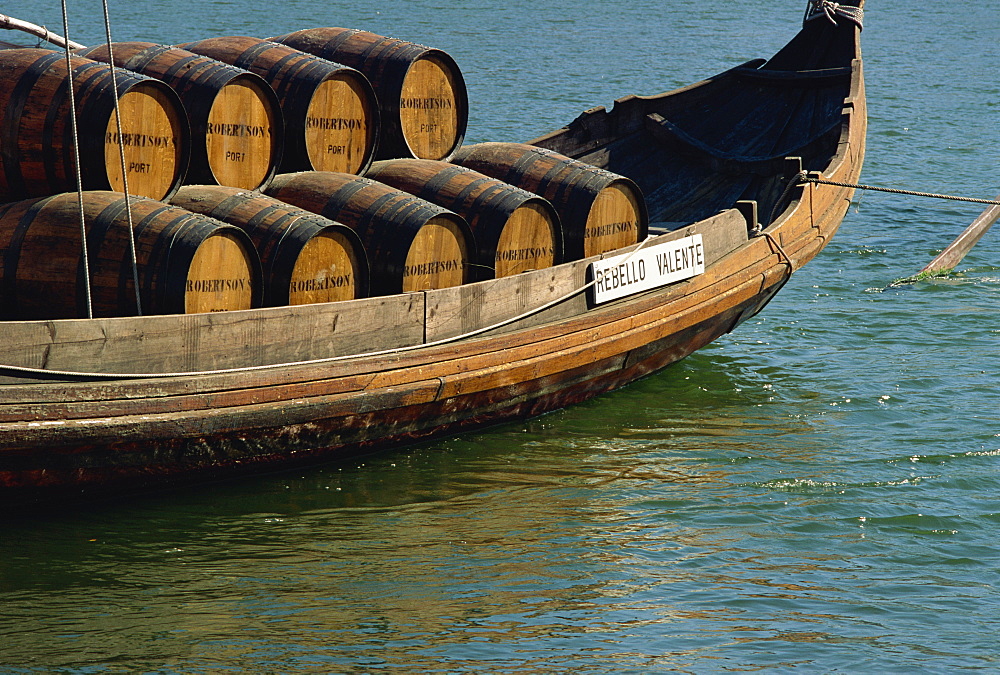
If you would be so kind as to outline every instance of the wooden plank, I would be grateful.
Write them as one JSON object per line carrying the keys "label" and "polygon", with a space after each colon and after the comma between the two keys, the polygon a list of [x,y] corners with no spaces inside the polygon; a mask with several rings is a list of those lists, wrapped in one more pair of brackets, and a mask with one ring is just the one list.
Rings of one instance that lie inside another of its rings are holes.
{"label": "wooden plank", "polygon": [[[750,266],[779,265],[779,257],[762,238],[752,241],[737,254],[732,254],[701,277],[594,311],[541,325],[530,330],[426,349],[320,364],[306,364],[275,369],[220,374],[208,376],[136,380],[95,384],[86,382],[26,385],[6,388],[9,401],[75,401],[112,398],[135,399],[191,393],[272,387],[287,383],[329,379],[362,372],[384,372],[413,367],[430,366],[482,353],[499,352],[603,324],[617,315],[628,315],[648,311],[682,311],[689,303],[698,302],[698,293],[718,293],[729,277]],[[7,325],[34,328],[34,333],[22,331],[23,342],[59,343],[61,338],[95,345],[98,352],[105,347],[112,351],[120,346],[106,344],[114,334],[107,326],[127,326],[134,320],[120,319],[92,323],[77,321],[23,323]],[[330,313],[331,306],[317,306],[310,309],[299,308],[210,315],[212,321],[257,316],[283,328],[296,327],[305,341],[322,341],[316,330],[306,330],[311,322],[302,321],[303,316],[314,320],[313,310]],[[150,331],[132,336],[139,344],[125,345],[141,351],[143,345],[178,349],[169,339],[182,340],[187,333],[172,323],[181,320],[200,326],[208,317],[194,315],[186,317],[149,317],[151,327],[161,322],[168,323],[174,332],[160,340]],[[220,333],[214,341],[216,348],[224,348],[235,340],[232,326],[219,325]],[[66,333],[66,329],[90,327],[94,334],[89,336]],[[321,356],[311,349],[297,353],[304,358]],[[375,326],[380,330],[387,328],[383,317],[376,313],[382,322]],[[361,346],[358,351],[371,351],[373,343]],[[408,325],[419,330],[421,324],[411,321]],[[544,321],[544,315],[528,321]],[[355,301],[356,305],[365,306],[367,301]],[[284,322],[277,320],[281,315],[289,318]],[[286,358],[295,355],[286,350]]]}
{"label": "wooden plank", "polygon": [[[585,285],[588,261],[578,261],[553,268],[546,268],[504,278],[427,292],[427,341],[431,342],[464,334],[495,324],[507,318],[521,314],[564,296]],[[504,333],[576,315],[586,311],[586,299],[582,293],[544,311],[501,329]]]}
{"label": "wooden plank", "polygon": [[746,220],[737,209],[729,209],[707,219],[672,230],[668,233],[658,238],[650,244],[673,240],[696,234],[702,234],[705,250],[705,261],[707,266],[712,264],[748,241],[748,225]]}
{"label": "wooden plank", "polygon": [[[493,325],[507,318],[518,315],[556,300],[587,284],[587,268],[594,260],[634,250],[634,245],[618,251],[553,268],[532,271],[498,280],[427,292],[427,341],[433,341],[453,337]],[[695,234],[703,234],[706,255],[706,265],[710,265],[748,241],[746,222],[737,210],[731,209],[711,218],[653,238],[647,245],[670,241]],[[579,293],[556,305],[504,327],[497,328],[495,332],[509,332],[540,325],[586,312],[588,307],[585,293]]]}
{"label": "wooden plank", "polygon": [[432,401],[440,386],[439,381],[414,382],[408,386],[377,391],[363,397],[350,394],[338,394],[314,397],[291,406],[284,402],[253,403],[246,406],[155,414],[138,413],[102,420],[102,424],[95,424],[90,420],[61,420],[46,424],[35,422],[6,423],[2,427],[4,435],[4,452],[0,456],[36,446],[64,447],[71,448],[76,444],[113,446],[130,442],[141,443],[173,442],[209,434],[230,432],[251,433],[257,428],[288,426],[376,411],[386,411]]}
{"label": "wooden plank", "polygon": [[[629,303],[612,304],[568,322],[562,321],[528,331],[465,343],[377,357],[366,357],[316,366],[298,366],[274,370],[230,373],[206,377],[117,383],[37,385],[7,389],[9,403],[0,405],[0,419],[18,419],[18,414],[40,419],[45,409],[60,418],[121,415],[136,409],[162,412],[203,407],[236,406],[251,402],[290,400],[353,390],[402,385],[417,379],[448,376],[465,371],[504,366],[578,344],[587,347],[604,334],[630,329],[636,325],[668,318],[680,327],[682,314],[697,306],[702,313],[716,298],[776,267],[784,275],[785,270],[764,240],[755,240],[744,256],[734,256],[714,274],[679,284],[659,293],[640,297]],[[176,397],[174,401],[153,401],[149,398]]]}
{"label": "wooden plank", "polygon": [[[4,340],[3,365],[60,370],[111,373],[178,372],[236,368],[271,363],[283,363],[387,349],[423,341],[424,294],[415,293],[324,304],[205,314],[29,322],[5,322],[0,325]],[[0,384],[25,381],[0,375]]]}
{"label": "wooden plank", "polygon": [[434,370],[444,381],[443,396],[467,393],[470,389],[514,385],[519,379],[549,375],[585,364],[595,359],[612,358],[645,343],[649,339],[648,332],[655,332],[661,337],[710,316],[716,311],[728,311],[733,304],[746,303],[761,291],[766,276],[775,271],[775,279],[782,278],[786,272],[776,262],[777,257],[768,255],[751,266],[716,279],[716,284],[699,288],[689,282],[687,292],[678,292],[680,302],[672,303],[661,297],[641,311],[633,305],[624,305],[633,311],[608,311],[609,319],[575,332],[551,339],[552,346],[542,352],[537,341],[520,348],[512,348],[492,353],[489,358],[463,359],[451,376]]}

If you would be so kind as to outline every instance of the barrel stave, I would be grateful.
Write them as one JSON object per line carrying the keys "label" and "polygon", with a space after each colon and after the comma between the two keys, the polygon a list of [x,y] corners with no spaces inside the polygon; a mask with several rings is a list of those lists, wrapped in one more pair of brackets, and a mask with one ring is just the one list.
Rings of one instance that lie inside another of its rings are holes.
{"label": "barrel stave", "polygon": [[368,262],[360,238],[349,227],[260,193],[219,186],[184,186],[174,198],[173,204],[236,226],[248,234],[260,256],[263,268],[265,293],[264,304],[270,306],[305,304],[355,299],[367,295],[369,279]]}
{"label": "barrel stave", "polygon": [[356,69],[318,57],[282,44],[251,37],[235,36],[210,38],[180,45],[183,49],[245,69],[261,77],[272,86],[282,109],[286,131],[286,145],[281,167],[282,172],[306,170],[324,170],[362,174],[374,157],[378,139],[379,117],[378,105],[374,90],[366,77]]}
{"label": "barrel stave", "polygon": [[572,260],[601,254],[633,244],[644,239],[648,231],[648,213],[640,188],[628,178],[536,146],[514,143],[482,143],[461,148],[452,160],[456,163],[494,177],[546,198],[553,204],[562,221],[567,259]]}
{"label": "barrel stave", "polygon": [[[179,48],[147,42],[122,42],[112,44],[115,65],[162,80],[176,91],[186,108],[192,130],[192,155],[185,183],[218,184],[255,190],[267,184],[276,171],[284,145],[284,124],[278,100],[269,84],[254,73]],[[104,62],[111,62],[108,45],[101,45],[77,51],[81,55]]]}
{"label": "barrel stave", "polygon": [[466,131],[468,116],[468,98],[465,82],[457,63],[445,52],[414,43],[378,35],[367,31],[330,27],[301,30],[271,39],[320,57],[348,65],[362,72],[373,84],[380,107],[381,123],[378,158],[408,157],[434,159],[447,159],[460,147]]}
{"label": "barrel stave", "polygon": [[409,194],[367,178],[332,172],[303,172],[277,176],[266,192],[273,197],[348,225],[360,236],[370,261],[372,296],[454,286],[471,280],[470,270],[475,263],[475,238],[467,222],[455,213]]}

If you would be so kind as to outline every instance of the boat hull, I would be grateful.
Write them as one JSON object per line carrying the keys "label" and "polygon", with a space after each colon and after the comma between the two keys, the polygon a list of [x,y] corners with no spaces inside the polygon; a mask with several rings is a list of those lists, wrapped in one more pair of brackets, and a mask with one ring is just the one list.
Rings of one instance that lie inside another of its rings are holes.
{"label": "boat hull", "polygon": [[[746,203],[688,223],[666,225],[653,217],[654,237],[636,246],[542,270],[451,288],[336,303],[262,309],[207,315],[1,323],[7,342],[0,367],[0,502],[20,504],[139,491],[348,457],[545,413],[619,388],[688,356],[759,312],[798,269],[822,250],[845,217],[854,190],[833,183],[855,183],[864,157],[865,101],[860,57],[845,66],[804,73],[764,73],[767,80],[800,80],[811,97],[818,91],[835,98],[831,124],[821,119],[821,135],[804,143],[798,159],[697,157],[691,175],[714,163],[751,172],[739,186],[758,185],[769,214],[760,223]],[[674,114],[674,95],[700,97],[728,86],[723,76],[659,97],[622,99],[610,113],[597,109],[535,143],[602,166],[624,146],[653,147],[665,127],[659,121]],[[685,280],[598,305],[588,291],[588,266],[605,258],[695,234],[704,238],[706,271]],[[797,164],[829,181],[802,183],[794,171],[761,176],[761,169]],[[857,47],[857,30],[838,26],[836,35]],[[650,201],[662,216],[665,202],[654,195]]]}
{"label": "boat hull", "polygon": [[[531,369],[536,377],[506,370],[501,378],[474,371],[450,385],[457,392],[468,386],[474,391],[442,397],[444,377],[425,379],[369,390],[363,396],[341,393],[314,394],[289,410],[288,402],[272,402],[214,409],[195,414],[185,412],[123,416],[113,425],[94,425],[92,417],[52,427],[48,443],[36,433],[25,434],[20,448],[9,427],[0,466],[0,481],[5,498],[20,501],[45,497],[45,501],[92,493],[108,494],[133,492],[138,481],[145,490],[155,486],[211,479],[358,455],[549,412],[621,387],[676,362],[732,329],[741,318],[756,312],[762,296],[754,294],[729,309],[680,330],[665,329],[662,320],[618,335],[628,350],[586,342],[523,362],[517,370]],[[772,297],[784,282],[779,276],[762,297]],[[65,426],[76,426],[76,433],[66,434]],[[485,378],[484,389],[472,383]]]}

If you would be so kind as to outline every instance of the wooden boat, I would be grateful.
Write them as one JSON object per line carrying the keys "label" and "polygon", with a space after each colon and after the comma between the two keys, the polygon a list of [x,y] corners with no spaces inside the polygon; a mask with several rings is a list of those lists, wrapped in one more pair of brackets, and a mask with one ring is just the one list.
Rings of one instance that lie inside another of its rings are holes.
{"label": "wooden boat", "polygon": [[[186,315],[1,322],[0,330],[0,499],[11,504],[132,492],[357,454],[539,414],[594,397],[666,367],[732,330],[761,310],[797,269],[818,253],[835,233],[853,197],[851,188],[800,180],[805,172],[839,183],[858,179],[865,148],[866,113],[856,7],[814,1],[800,32],[770,60],[754,60],[680,90],[656,96],[631,96],[586,112],[565,127],[531,143],[631,178],[642,187],[650,217],[650,239],[617,251],[510,276],[442,289],[329,303]],[[676,242],[698,239],[696,275],[648,289],[637,283],[637,260],[647,268],[681,263]]]}

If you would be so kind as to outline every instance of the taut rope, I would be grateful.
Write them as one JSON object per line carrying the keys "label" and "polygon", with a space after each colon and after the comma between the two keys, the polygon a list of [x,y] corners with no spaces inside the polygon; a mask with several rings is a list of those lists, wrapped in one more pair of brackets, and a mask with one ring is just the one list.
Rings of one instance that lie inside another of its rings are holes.
{"label": "taut rope", "polygon": [[126,211],[129,235],[129,249],[137,315],[142,316],[142,311],[134,229],[128,183],[124,145],[124,135],[122,130],[115,62],[114,58],[107,0],[103,0],[103,5],[108,52],[108,58],[112,72],[112,82],[114,101],[114,110],[119,143],[119,152],[122,175],[122,185],[126,203]]}
{"label": "taut rope", "polygon": [[780,196],[774,205],[767,221],[768,226],[774,222],[778,215],[787,205],[791,192],[796,187],[810,183],[843,187],[868,191],[873,191],[912,196],[924,197],[983,204],[992,205],[1000,205],[1000,200],[967,197],[895,188],[884,187],[855,183],[836,181],[821,178],[818,174],[812,174],[802,171],[791,177]]}
{"label": "taut rope", "polygon": [[801,176],[797,179],[802,183],[814,183],[866,190],[913,196],[925,197],[992,205],[1000,205],[1000,200],[966,197],[942,194],[876,186],[852,183],[833,181],[811,176]]}
{"label": "taut rope", "polygon": [[68,88],[70,115],[70,122],[74,152],[74,163],[78,202],[78,213],[80,224],[85,297],[87,308],[87,318],[93,318],[92,300],[86,227],[83,200],[81,165],[79,153],[79,141],[74,88],[73,83],[73,67],[71,59],[69,34],[67,2],[63,0],[62,5],[65,60],[67,68]]}

